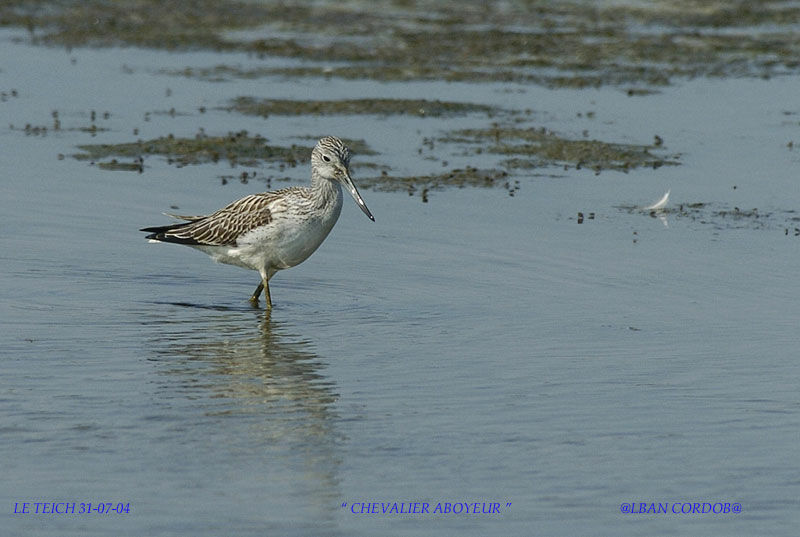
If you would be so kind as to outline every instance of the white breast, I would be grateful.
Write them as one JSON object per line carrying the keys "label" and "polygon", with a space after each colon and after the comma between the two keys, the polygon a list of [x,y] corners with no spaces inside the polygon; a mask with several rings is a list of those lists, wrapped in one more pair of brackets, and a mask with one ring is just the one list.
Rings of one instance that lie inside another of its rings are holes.
{"label": "white breast", "polygon": [[341,190],[337,188],[338,196],[321,210],[309,211],[275,211],[273,220],[268,224],[244,234],[237,241],[237,247],[230,252],[242,262],[257,270],[263,267],[279,270],[295,266],[307,259],[321,244],[330,232],[338,218],[343,204]]}

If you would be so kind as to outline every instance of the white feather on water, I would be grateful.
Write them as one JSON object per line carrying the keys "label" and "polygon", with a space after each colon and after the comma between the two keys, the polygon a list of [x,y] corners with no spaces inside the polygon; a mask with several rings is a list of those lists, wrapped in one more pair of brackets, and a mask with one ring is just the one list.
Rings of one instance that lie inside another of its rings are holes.
{"label": "white feather on water", "polygon": [[664,208],[668,202],[670,194],[670,190],[668,190],[663,196],[660,200],[649,206],[643,207],[642,210],[649,211],[658,210]]}

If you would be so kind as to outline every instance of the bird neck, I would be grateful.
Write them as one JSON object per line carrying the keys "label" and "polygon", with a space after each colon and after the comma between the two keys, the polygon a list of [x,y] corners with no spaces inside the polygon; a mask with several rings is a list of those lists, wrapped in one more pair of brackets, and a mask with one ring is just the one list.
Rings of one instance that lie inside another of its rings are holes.
{"label": "bird neck", "polygon": [[342,192],[340,184],[336,181],[332,181],[325,178],[316,172],[312,172],[312,185],[311,187],[312,197],[317,203],[314,205],[322,206],[330,203],[334,203],[342,197]]}

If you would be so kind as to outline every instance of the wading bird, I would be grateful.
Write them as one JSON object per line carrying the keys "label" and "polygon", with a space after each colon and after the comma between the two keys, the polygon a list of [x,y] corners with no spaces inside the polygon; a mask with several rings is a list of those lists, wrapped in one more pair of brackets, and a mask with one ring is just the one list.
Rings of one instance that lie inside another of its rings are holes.
{"label": "wading bird", "polygon": [[187,222],[142,229],[151,242],[169,242],[187,245],[204,252],[216,261],[255,270],[261,274],[261,281],[249,300],[256,306],[260,295],[264,290],[267,308],[272,309],[269,280],[278,271],[298,265],[310,256],[326,238],[339,217],[343,203],[342,185],[346,188],[362,211],[373,221],[375,220],[359,193],[351,177],[349,167],[350,151],[338,137],[324,137],[318,141],[311,154],[311,187],[291,187],[270,192],[248,195],[207,216],[189,216],[169,215]]}

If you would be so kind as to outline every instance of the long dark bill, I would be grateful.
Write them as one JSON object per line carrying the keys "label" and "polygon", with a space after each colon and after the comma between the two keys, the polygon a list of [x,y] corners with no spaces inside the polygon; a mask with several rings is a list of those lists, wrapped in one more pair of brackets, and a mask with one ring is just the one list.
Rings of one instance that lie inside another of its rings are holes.
{"label": "long dark bill", "polygon": [[358,190],[348,172],[344,176],[344,182],[345,186],[359,207],[370,220],[375,221],[375,219],[372,214],[367,207]]}

